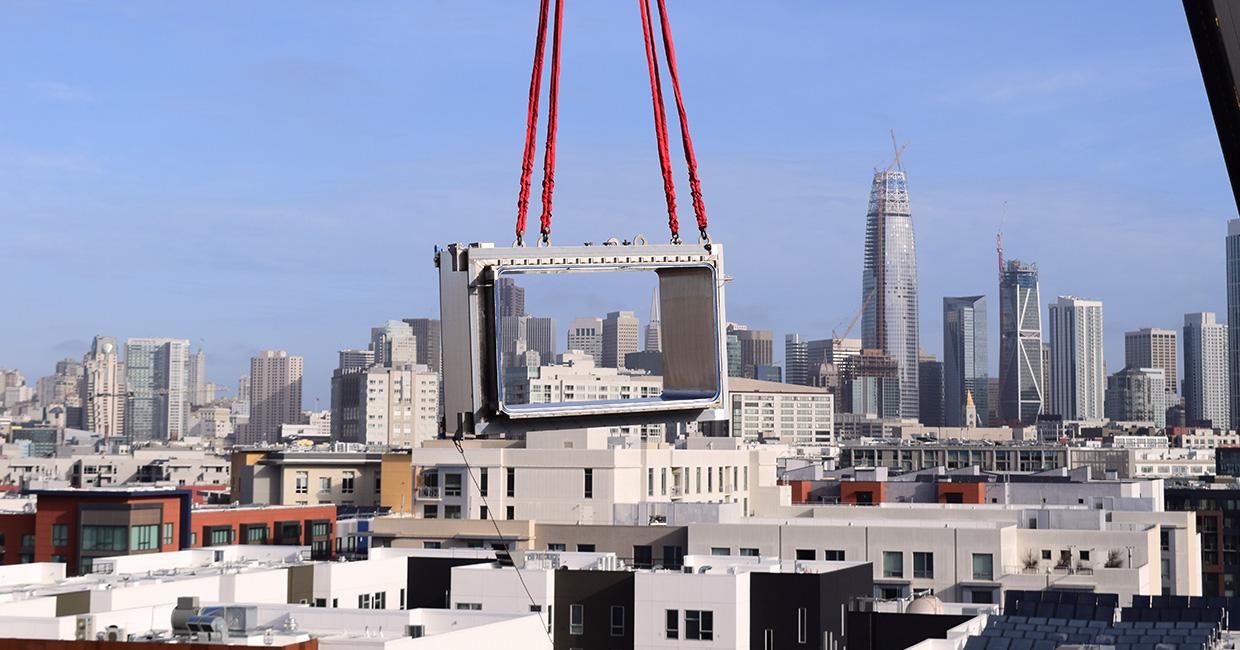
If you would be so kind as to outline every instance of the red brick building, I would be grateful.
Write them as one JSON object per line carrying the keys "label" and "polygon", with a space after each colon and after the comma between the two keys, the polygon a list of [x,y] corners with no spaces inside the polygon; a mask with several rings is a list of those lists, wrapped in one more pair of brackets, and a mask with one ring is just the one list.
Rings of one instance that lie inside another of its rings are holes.
{"label": "red brick building", "polygon": [[70,576],[89,572],[95,558],[158,552],[233,544],[267,544],[309,546],[315,559],[330,559],[335,551],[335,505],[291,506],[194,506],[194,491],[182,489],[123,488],[98,490],[38,490],[29,492],[37,497],[37,507],[34,513],[0,514],[0,563],[43,562],[65,562]]}

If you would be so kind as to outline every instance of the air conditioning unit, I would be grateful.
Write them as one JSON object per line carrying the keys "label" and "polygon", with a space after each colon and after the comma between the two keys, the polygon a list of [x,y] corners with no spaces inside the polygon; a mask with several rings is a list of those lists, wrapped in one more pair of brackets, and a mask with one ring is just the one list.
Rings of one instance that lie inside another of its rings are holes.
{"label": "air conditioning unit", "polygon": [[94,638],[94,620],[92,615],[80,615],[76,617],[75,640],[89,640]]}
{"label": "air conditioning unit", "polygon": [[127,637],[126,630],[115,625],[109,625],[105,631],[105,641],[126,641]]}

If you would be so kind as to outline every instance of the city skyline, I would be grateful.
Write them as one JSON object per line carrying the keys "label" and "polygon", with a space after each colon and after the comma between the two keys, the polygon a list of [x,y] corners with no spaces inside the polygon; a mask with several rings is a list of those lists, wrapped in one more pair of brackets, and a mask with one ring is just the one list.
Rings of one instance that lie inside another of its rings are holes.
{"label": "city skyline", "polygon": [[[51,373],[57,359],[82,357],[94,337],[180,336],[206,348],[209,381],[231,387],[258,351],[283,348],[306,357],[306,408],[325,405],[337,349],[355,346],[364,329],[389,318],[438,315],[429,252],[434,244],[469,238],[507,243],[515,189],[516,155],[528,37],[507,25],[530,21],[529,10],[498,4],[469,16],[476,29],[450,37],[419,26],[411,45],[397,42],[382,23],[402,14],[316,12],[260,48],[256,43],[278,11],[252,7],[237,48],[209,67],[195,45],[227,27],[189,7],[123,16],[144,33],[167,33],[167,42],[137,41],[132,51],[74,67],[76,47],[97,50],[102,34],[60,16],[61,8],[4,9],[7,45],[36,54],[27,66],[0,70],[0,85],[13,90],[2,121],[34,127],[0,139],[0,190],[12,199],[0,209],[17,269],[61,260],[48,279],[70,288],[80,313],[65,319],[39,282],[16,286],[12,301],[27,305],[26,317],[0,323],[1,361],[34,379]],[[781,359],[784,333],[823,339],[858,308],[855,281],[826,282],[812,309],[789,299],[794,277],[855,278],[860,267],[867,180],[890,157],[889,127],[905,140],[920,258],[919,294],[924,305],[951,295],[987,295],[990,306],[989,350],[998,350],[993,237],[1002,220],[1008,256],[1038,263],[1043,301],[1064,293],[1105,300],[1107,373],[1120,369],[1124,332],[1145,327],[1178,328],[1184,313],[1226,312],[1222,236],[1234,211],[1192,48],[1178,7],[1136,6],[1101,36],[1088,25],[1117,19],[1099,7],[1056,7],[1053,12],[1005,6],[945,13],[912,6],[884,20],[863,8],[795,7],[814,39],[783,38],[745,63],[721,47],[758,22],[785,19],[788,7],[755,8],[738,3],[722,11],[675,5],[686,70],[714,59],[738,69],[796,59],[822,70],[830,82],[819,89],[764,83],[781,112],[737,96],[732,84],[697,75],[690,104],[735,107],[692,113],[714,238],[728,248],[729,320],[776,332],[774,358]],[[645,234],[660,241],[658,177],[634,161],[653,157],[642,105],[640,60],[611,64],[624,79],[620,90],[588,84],[581,71],[633,49],[622,35],[566,38],[565,92],[576,102],[563,115],[556,243]],[[873,97],[883,82],[831,62],[837,48],[854,47],[880,26],[898,37],[877,59],[915,72],[905,82],[905,102],[840,113],[828,108],[848,98]],[[315,255],[358,233],[359,222],[392,235],[372,242],[371,266],[315,265]],[[324,60],[309,45],[328,28],[374,35],[384,49]],[[413,103],[419,121],[483,127],[417,135],[392,134],[390,107]],[[427,83],[479,97],[469,115],[404,94]],[[448,79],[441,70],[404,66],[429,52],[469,55],[468,74]],[[771,265],[763,253],[811,234],[818,253]],[[220,103],[253,103],[264,118],[228,125],[211,118]],[[98,250],[98,243],[141,246],[141,256],[57,257],[67,250]],[[1194,265],[1130,270],[1119,255],[1194,259]],[[919,336],[926,351],[940,356],[941,324],[922,313]],[[575,8],[596,32],[600,21],[630,18],[615,8]],[[166,48],[165,64],[184,65],[195,82],[166,77],[148,54]],[[51,52],[47,35],[69,23],[78,38],[63,52]],[[984,29],[1001,21],[1041,37],[1027,44]],[[345,87],[388,101],[346,106],[333,99]],[[244,297],[250,291],[281,295],[303,315]],[[461,219],[446,219],[426,206],[456,196]],[[970,61],[963,53],[1001,41],[989,63]],[[458,20],[439,7],[419,7],[413,18]],[[148,97],[182,96],[205,100],[193,109]],[[120,10],[95,8],[99,21],[122,22]],[[592,165],[569,165],[587,149],[600,154]],[[121,93],[114,76],[121,67],[135,71]],[[297,116],[278,129],[266,128],[276,114]],[[736,136],[733,121],[742,118],[754,128]],[[1074,247],[1062,247],[1063,233],[1074,233]],[[748,214],[766,215],[755,230]],[[176,274],[149,270],[176,264]],[[926,38],[945,46],[927,52]]]}

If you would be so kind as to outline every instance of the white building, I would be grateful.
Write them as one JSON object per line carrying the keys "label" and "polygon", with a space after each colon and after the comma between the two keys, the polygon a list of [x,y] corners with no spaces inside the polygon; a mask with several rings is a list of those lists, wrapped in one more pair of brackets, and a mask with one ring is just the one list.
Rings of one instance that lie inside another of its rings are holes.
{"label": "white building", "polygon": [[618,311],[608,313],[602,322],[602,367],[623,368],[626,354],[638,351],[639,329],[639,320],[632,311]]}
{"label": "white building", "polygon": [[1103,354],[1103,306],[1101,301],[1080,299],[1072,296],[1060,296],[1057,303],[1050,304],[1051,389],[1050,412],[1071,420],[1100,419],[1104,418],[1104,400],[1106,375]]}
{"label": "white building", "polygon": [[777,439],[785,443],[797,445],[830,445],[834,443],[834,396],[824,389],[798,385],[733,377],[728,384],[731,402],[730,435],[750,441],[761,439]]}
{"label": "white building", "polygon": [[351,442],[398,447],[411,447],[437,436],[439,387],[438,374],[425,365],[403,364],[392,368],[376,365],[364,370],[334,373],[332,381],[332,409],[326,421],[333,441]]}
{"label": "white building", "polygon": [[131,441],[178,440],[187,433],[188,402],[187,396],[188,386],[186,371],[190,345],[188,340],[164,338],[132,338],[127,340],[125,352],[125,387],[127,400],[125,408],[125,434]]}
{"label": "white building", "polygon": [[1185,370],[1184,387],[1185,416],[1190,426],[1197,426],[1201,423],[1210,422],[1213,427],[1228,429],[1230,421],[1228,362],[1228,325],[1217,324],[1214,313],[1204,312],[1184,315],[1184,366]]}
{"label": "white building", "polygon": [[86,430],[98,433],[106,437],[124,436],[125,372],[116,341],[113,337],[96,336],[90,350],[83,359],[84,373],[82,388],[83,425]]}

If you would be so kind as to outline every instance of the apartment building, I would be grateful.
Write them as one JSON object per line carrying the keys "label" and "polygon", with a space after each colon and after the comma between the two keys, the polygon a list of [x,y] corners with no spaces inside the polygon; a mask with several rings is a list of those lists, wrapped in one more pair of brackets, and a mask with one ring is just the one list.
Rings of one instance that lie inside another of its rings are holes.
{"label": "apartment building", "polygon": [[729,396],[732,402],[727,434],[749,441],[778,440],[786,444],[801,445],[830,445],[834,443],[834,423],[835,409],[834,396],[826,389],[787,383],[772,382],[742,378],[732,378],[729,382]]}
{"label": "apartment building", "polygon": [[230,462],[228,458],[209,451],[166,447],[145,447],[133,450],[132,454],[79,454],[63,457],[0,457],[0,486],[9,486],[20,489],[31,487],[111,487],[138,484],[225,489],[230,483]]}

